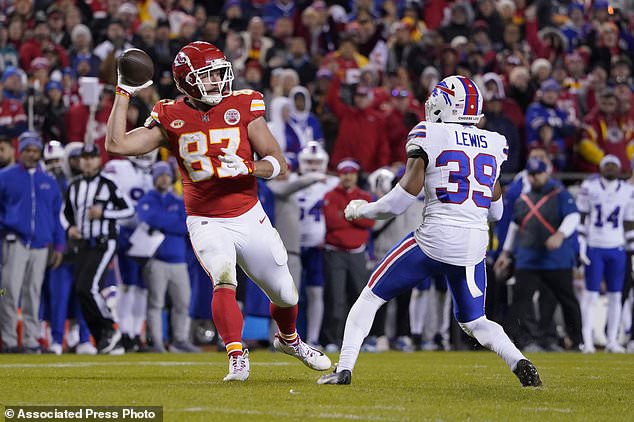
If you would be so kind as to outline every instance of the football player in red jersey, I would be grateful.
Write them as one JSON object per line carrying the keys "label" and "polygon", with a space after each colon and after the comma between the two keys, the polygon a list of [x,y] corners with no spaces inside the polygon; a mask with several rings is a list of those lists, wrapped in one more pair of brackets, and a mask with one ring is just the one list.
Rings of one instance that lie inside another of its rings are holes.
{"label": "football player in red jersey", "polygon": [[[237,262],[267,295],[271,301],[271,314],[279,329],[274,342],[276,349],[296,357],[314,370],[327,370],[332,364],[327,356],[303,342],[296,332],[298,294],[287,266],[287,253],[277,232],[272,226],[258,200],[256,177],[270,179],[287,172],[285,159],[264,118],[265,107],[262,94],[251,90],[232,90],[233,73],[231,64],[220,50],[210,43],[192,42],[181,49],[173,63],[173,76],[177,87],[185,96],[176,100],[161,100],[154,107],[145,125],[126,133],[126,115],[131,95],[150,84],[133,87],[123,84],[120,75],[115,102],[107,125],[106,148],[110,153],[132,156],[143,154],[165,145],[177,159],[184,184],[184,197],[187,214],[187,224],[194,251],[214,284],[212,307],[213,320],[229,354],[229,371],[224,381],[247,380],[250,368],[247,350],[242,350],[241,334],[243,326],[243,318],[235,298]],[[254,153],[261,158],[254,162]]]}

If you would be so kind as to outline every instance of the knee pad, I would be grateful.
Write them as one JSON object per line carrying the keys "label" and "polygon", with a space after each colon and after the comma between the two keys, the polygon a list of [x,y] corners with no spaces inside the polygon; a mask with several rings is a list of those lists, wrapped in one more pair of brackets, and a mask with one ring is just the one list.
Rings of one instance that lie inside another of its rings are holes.
{"label": "knee pad", "polygon": [[298,303],[299,297],[297,289],[290,274],[281,284],[280,287],[274,294],[275,297],[269,297],[272,303],[278,306],[283,307],[289,307],[294,306]]}
{"label": "knee pad", "polygon": [[209,258],[205,256],[201,256],[200,262],[203,267],[212,280],[214,288],[220,285],[231,285],[235,287],[237,286],[236,265],[228,256],[218,256]]}

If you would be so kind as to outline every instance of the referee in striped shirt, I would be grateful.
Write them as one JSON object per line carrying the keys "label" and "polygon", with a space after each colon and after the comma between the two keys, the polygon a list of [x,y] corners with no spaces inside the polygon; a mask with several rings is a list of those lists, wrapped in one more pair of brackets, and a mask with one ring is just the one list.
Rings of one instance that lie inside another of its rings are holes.
{"label": "referee in striped shirt", "polygon": [[112,315],[100,291],[106,268],[114,256],[117,240],[117,220],[132,217],[134,213],[134,208],[127,198],[121,194],[113,181],[101,174],[101,156],[98,146],[86,143],[82,148],[80,155],[80,167],[82,174],[69,185],[61,220],[69,239],[69,243],[73,242],[77,249],[75,269],[75,286],[83,313],[92,335],[96,342],[99,353],[112,354],[123,354],[124,350],[121,344],[121,333],[115,329]]}

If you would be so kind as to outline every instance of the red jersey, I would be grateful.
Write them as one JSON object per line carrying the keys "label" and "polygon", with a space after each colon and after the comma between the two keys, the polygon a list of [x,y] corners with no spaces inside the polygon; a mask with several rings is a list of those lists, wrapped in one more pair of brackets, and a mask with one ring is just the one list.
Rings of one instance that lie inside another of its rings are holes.
{"label": "red jersey", "polygon": [[224,155],[220,148],[228,148],[245,160],[253,160],[253,152],[248,136],[248,126],[250,122],[264,115],[265,109],[262,93],[250,90],[237,90],[204,113],[187,104],[183,98],[176,100],[161,100],[155,105],[145,127],[151,127],[157,123],[167,132],[170,151],[177,159],[184,186],[184,198],[187,215],[210,217],[236,217],[251,209],[258,201],[256,177],[239,175],[236,170],[228,168],[217,156]]}

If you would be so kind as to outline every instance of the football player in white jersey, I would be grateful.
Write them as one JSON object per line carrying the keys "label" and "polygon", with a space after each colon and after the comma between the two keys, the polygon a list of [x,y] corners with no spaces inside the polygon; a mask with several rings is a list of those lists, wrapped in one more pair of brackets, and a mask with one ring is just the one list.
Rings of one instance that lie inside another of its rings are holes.
{"label": "football player in white jersey", "polygon": [[454,301],[454,315],[463,330],[502,357],[524,386],[541,386],[541,381],[536,368],[513,344],[500,325],[486,318],[484,308],[486,284],[485,255],[488,242],[488,230],[487,219],[497,221],[501,217],[503,209],[500,186],[498,180],[501,165],[508,153],[506,139],[500,134],[475,128],[482,115],[482,96],[473,80],[459,76],[449,76],[437,84],[425,104],[427,122],[421,122],[410,131],[406,145],[408,157],[405,174],[393,189],[379,200],[371,203],[361,200],[351,200],[344,212],[347,219],[367,218],[384,219],[403,213],[415,200],[421,189],[425,187],[425,205],[422,224],[393,248],[376,267],[367,285],[353,306],[348,316],[339,363],[335,371],[318,379],[318,384],[349,384],[361,344],[371,328],[376,311],[387,301],[418,284],[429,276],[445,276]]}
{"label": "football player in white jersey", "polygon": [[324,196],[338,185],[339,178],[326,175],[329,157],[327,153],[318,141],[309,141],[298,155],[300,175],[316,174],[323,175],[323,179],[300,190],[295,195],[300,211],[300,240],[302,268],[302,283],[305,288],[307,303],[307,342],[313,346],[319,346],[319,337],[324,309],[323,297],[324,279],[324,259],[323,246],[325,242],[326,226],[323,211]]}
{"label": "football player in white jersey", "polygon": [[[142,279],[142,269],[138,262],[126,254],[131,245],[129,239],[139,223],[136,215],[120,222],[120,227],[117,257],[118,268],[121,278],[116,313],[123,337],[123,343],[127,351],[138,351],[141,347],[140,336],[147,313],[147,290]],[[154,187],[150,169],[158,156],[158,149],[147,154],[120,160],[111,160],[104,166],[104,175],[114,180],[119,189],[130,199],[131,203],[135,206],[138,200]]]}
{"label": "football player in white jersey", "polygon": [[586,289],[583,294],[581,303],[583,346],[583,353],[595,353],[592,329],[593,321],[593,307],[599,296],[601,281],[605,280],[607,287],[608,306],[607,313],[607,344],[604,351],[614,353],[624,353],[625,349],[618,343],[617,338],[622,306],[621,295],[626,275],[626,262],[627,258],[625,248],[626,238],[634,239],[634,186],[618,178],[622,165],[618,157],[607,154],[600,162],[600,173],[585,180],[582,184],[576,202],[581,215],[581,223],[578,229],[581,259],[585,265],[585,273]]}

